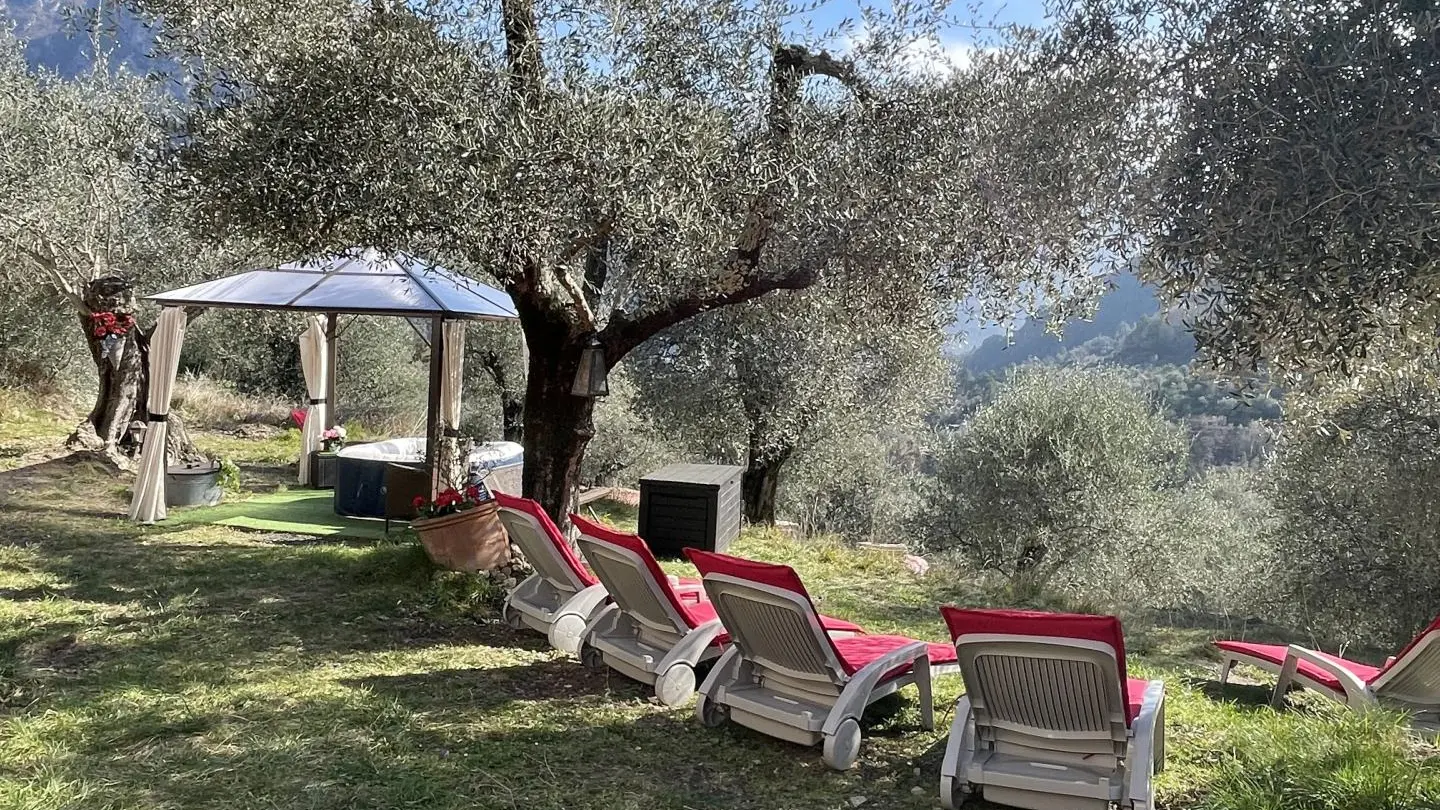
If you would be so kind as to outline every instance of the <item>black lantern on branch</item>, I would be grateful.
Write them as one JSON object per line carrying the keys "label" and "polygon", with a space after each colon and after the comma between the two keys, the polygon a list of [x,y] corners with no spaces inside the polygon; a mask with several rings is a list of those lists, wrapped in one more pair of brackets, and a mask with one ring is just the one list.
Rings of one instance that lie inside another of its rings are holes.
{"label": "black lantern on branch", "polygon": [[608,396],[608,370],[604,347],[596,336],[592,336],[587,346],[582,350],[579,364],[571,393],[576,396],[591,398]]}

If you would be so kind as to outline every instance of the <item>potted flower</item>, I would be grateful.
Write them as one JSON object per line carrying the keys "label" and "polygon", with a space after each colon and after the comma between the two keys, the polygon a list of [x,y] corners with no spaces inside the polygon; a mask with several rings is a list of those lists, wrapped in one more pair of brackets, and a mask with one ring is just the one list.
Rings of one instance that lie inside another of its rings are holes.
{"label": "potted flower", "polygon": [[321,436],[322,452],[333,452],[344,446],[347,437],[347,433],[344,426],[336,425],[323,431]]}
{"label": "potted flower", "polygon": [[473,572],[493,570],[510,562],[510,547],[508,537],[498,517],[498,504],[480,486],[472,485],[460,490],[453,487],[441,491],[433,500],[417,495],[413,502],[417,517],[411,522],[428,556],[437,565],[451,570]]}

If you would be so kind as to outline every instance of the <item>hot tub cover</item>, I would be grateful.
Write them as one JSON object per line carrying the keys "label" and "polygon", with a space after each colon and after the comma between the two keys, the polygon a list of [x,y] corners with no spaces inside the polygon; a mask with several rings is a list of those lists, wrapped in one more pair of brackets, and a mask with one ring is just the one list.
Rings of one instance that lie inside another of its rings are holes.
{"label": "hot tub cover", "polygon": [[[427,442],[424,438],[410,437],[353,445],[340,450],[337,455],[343,458],[401,463],[424,463]],[[503,467],[521,463],[523,459],[523,446],[517,443],[504,441],[487,443],[477,446],[470,454],[468,460],[471,466]]]}

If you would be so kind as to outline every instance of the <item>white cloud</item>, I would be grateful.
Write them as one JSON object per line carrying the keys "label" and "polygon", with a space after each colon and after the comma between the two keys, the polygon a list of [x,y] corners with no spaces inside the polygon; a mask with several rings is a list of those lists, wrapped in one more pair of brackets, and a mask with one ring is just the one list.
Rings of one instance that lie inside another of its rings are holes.
{"label": "white cloud", "polygon": [[[900,47],[896,56],[905,69],[917,75],[928,76],[942,76],[958,70],[964,70],[972,64],[975,54],[982,49],[973,43],[962,39],[943,37],[922,37],[914,39]],[[870,49],[870,33],[865,31],[843,36],[837,49],[842,56],[853,56]]]}

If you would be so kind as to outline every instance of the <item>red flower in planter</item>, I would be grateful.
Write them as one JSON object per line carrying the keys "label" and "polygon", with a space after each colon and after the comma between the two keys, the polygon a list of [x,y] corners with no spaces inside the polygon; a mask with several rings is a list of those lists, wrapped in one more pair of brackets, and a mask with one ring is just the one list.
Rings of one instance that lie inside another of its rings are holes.
{"label": "red flower in planter", "polygon": [[426,504],[427,500],[424,496],[416,496],[412,502],[412,506],[416,509],[420,509]]}

